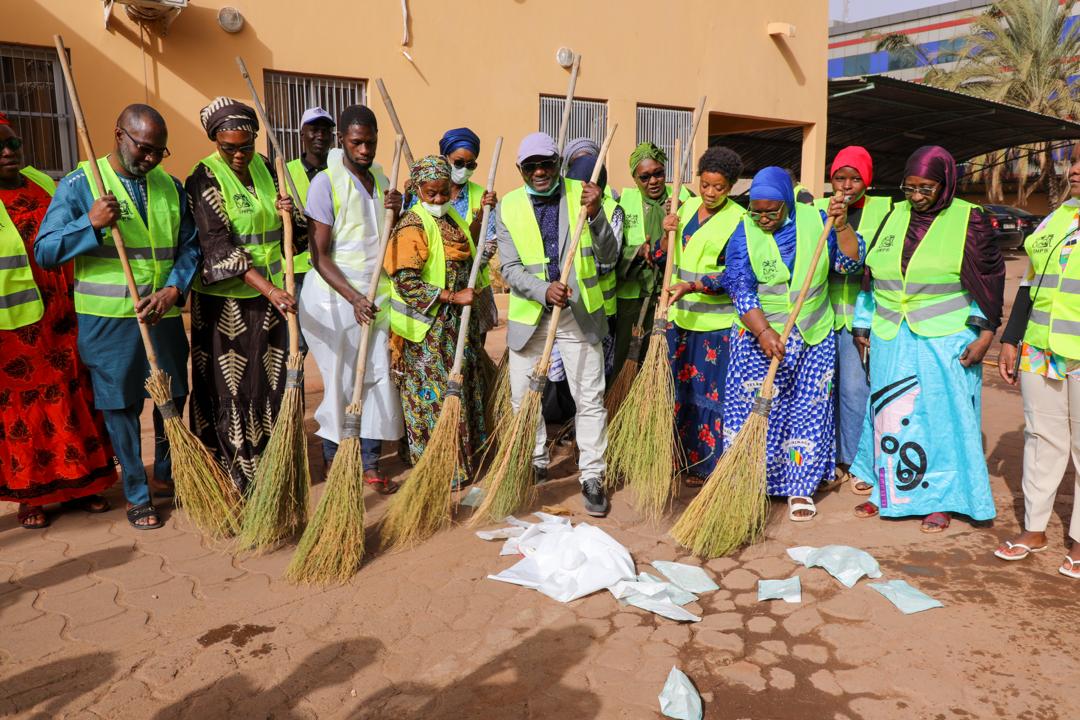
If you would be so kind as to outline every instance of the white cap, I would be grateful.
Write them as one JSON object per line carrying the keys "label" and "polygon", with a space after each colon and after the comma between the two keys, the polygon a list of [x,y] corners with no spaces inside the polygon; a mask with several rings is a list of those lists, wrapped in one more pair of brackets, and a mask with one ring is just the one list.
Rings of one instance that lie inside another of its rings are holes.
{"label": "white cap", "polygon": [[329,113],[323,108],[317,106],[305,110],[301,119],[301,127],[318,120],[326,120],[332,125],[336,125],[335,121]]}

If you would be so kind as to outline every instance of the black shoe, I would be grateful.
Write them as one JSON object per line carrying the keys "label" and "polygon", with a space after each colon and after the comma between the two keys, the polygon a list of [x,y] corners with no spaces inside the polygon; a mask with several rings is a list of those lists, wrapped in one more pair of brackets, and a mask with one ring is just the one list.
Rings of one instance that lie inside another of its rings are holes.
{"label": "black shoe", "polygon": [[582,483],[582,492],[584,508],[587,514],[594,517],[605,517],[611,507],[604,491],[601,478],[592,478]]}
{"label": "black shoe", "polygon": [[547,481],[549,476],[548,473],[548,469],[533,465],[532,468],[534,475],[534,484],[539,484]]}

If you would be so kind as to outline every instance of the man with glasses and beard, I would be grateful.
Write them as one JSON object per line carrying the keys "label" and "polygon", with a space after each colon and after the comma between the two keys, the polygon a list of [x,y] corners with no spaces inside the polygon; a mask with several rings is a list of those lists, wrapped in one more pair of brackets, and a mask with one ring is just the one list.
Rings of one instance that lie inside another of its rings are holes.
{"label": "man with glasses and beard", "polygon": [[[556,338],[577,410],[575,421],[584,508],[592,516],[604,516],[610,507],[603,488],[607,419],[603,404],[605,385],[602,340],[607,333],[607,320],[596,265],[613,265],[618,259],[619,245],[602,207],[603,193],[598,185],[563,178],[560,174],[561,162],[554,140],[544,133],[532,133],[522,141],[516,158],[524,185],[503,197],[496,209],[496,226],[501,272],[511,291],[507,338],[512,401],[515,412],[529,386],[534,366],[542,353],[553,307],[558,304],[570,311],[561,313]],[[571,242],[571,235],[580,212],[585,212],[588,221],[567,284],[559,281],[564,253]],[[546,479],[549,460],[546,448],[546,428],[539,424],[532,463],[538,480]]]}
{"label": "man with glasses and beard", "polygon": [[[150,372],[137,323],[148,325],[160,367],[171,376],[174,402],[181,409],[186,398],[188,344],[179,309],[193,279],[200,259],[195,223],[182,185],[158,166],[169,155],[167,126],[161,115],[149,105],[133,104],[124,109],[116,123],[113,152],[97,161],[107,193],[99,198],[85,161],[59,184],[35,245],[35,257],[42,267],[55,267],[74,259],[74,298],[78,327],[78,352],[91,374],[96,407],[103,412],[108,433],[122,468],[129,523],[139,531],[161,527],[142,460],[140,418],[145,396],[144,382]],[[153,492],[164,498],[172,495],[171,463],[161,415],[154,409],[155,453]],[[120,230],[141,300],[135,305],[131,299],[110,228],[115,225]]]}

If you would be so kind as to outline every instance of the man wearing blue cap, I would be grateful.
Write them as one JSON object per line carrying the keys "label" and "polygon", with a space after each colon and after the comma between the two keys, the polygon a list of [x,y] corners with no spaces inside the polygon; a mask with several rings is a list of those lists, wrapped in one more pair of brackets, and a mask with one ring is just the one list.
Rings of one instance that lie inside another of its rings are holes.
{"label": "man wearing blue cap", "polygon": [[[502,276],[511,289],[507,339],[512,400],[515,412],[529,386],[534,367],[543,350],[553,307],[558,305],[570,310],[561,314],[555,336],[576,407],[575,425],[579,454],[579,466],[585,510],[589,515],[604,516],[610,508],[603,487],[606,443],[606,414],[603,404],[605,384],[602,341],[608,330],[597,265],[613,265],[618,259],[619,243],[602,208],[603,192],[596,184],[563,178],[560,172],[562,164],[554,139],[543,133],[532,133],[521,142],[516,161],[525,185],[503,196],[496,209],[496,230]],[[566,284],[560,282],[561,265],[580,212],[586,212],[587,223]],[[539,424],[532,463],[539,479],[546,478],[549,459],[546,449],[546,428]]]}
{"label": "man wearing blue cap", "polygon": [[[335,122],[329,113],[323,108],[317,106],[305,110],[301,119],[300,139],[303,155],[286,163],[286,168],[292,181],[288,186],[290,194],[296,199],[295,193],[299,193],[299,200],[306,207],[311,178],[327,168],[328,153],[334,144]],[[294,266],[296,285],[296,294],[298,297],[303,284],[304,274],[311,269],[310,253],[307,249],[295,255]],[[306,247],[306,237],[296,239],[303,240]]]}

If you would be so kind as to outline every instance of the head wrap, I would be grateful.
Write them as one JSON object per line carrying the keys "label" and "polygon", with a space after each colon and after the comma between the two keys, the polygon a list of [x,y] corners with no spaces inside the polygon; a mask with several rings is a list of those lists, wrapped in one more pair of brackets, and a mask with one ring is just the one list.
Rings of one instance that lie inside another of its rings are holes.
{"label": "head wrap", "polygon": [[376,117],[372,111],[367,106],[361,105],[352,105],[344,108],[340,114],[338,125],[339,132],[347,132],[349,127],[354,125],[359,126],[369,126],[377,132],[378,129]]}
{"label": "head wrap", "polygon": [[630,172],[633,174],[638,164],[643,160],[650,159],[662,165],[666,165],[668,159],[666,154],[663,149],[650,142],[641,142],[632,152],[629,158]]}
{"label": "head wrap", "polygon": [[240,130],[254,133],[259,130],[259,124],[257,116],[253,109],[237,100],[227,97],[219,96],[200,111],[200,121],[209,138],[215,141],[217,133],[223,130]]}
{"label": "head wrap", "polygon": [[870,187],[873,177],[873,165],[871,157],[867,150],[860,146],[847,146],[839,151],[835,157],[830,170],[830,177],[843,167],[851,167],[857,172],[865,185]]}
{"label": "head wrap", "polygon": [[565,147],[563,155],[566,159],[570,160],[576,155],[583,152],[594,158],[599,156],[600,150],[599,145],[590,139],[582,137],[569,141]]}
{"label": "head wrap", "polygon": [[517,153],[517,163],[520,163],[531,157],[558,157],[558,150],[554,139],[548,134],[541,132],[536,132],[528,135],[522,140]]}
{"label": "head wrap", "polygon": [[907,161],[904,171],[905,183],[907,177],[912,176],[922,177],[940,183],[941,187],[933,203],[926,213],[935,214],[949,206],[956,192],[957,178],[957,169],[955,161],[951,154],[942,147],[929,145],[921,147],[914,151]]}
{"label": "head wrap", "polygon": [[9,120],[5,114],[1,112],[0,113],[0,125],[9,125],[11,124]]}
{"label": "head wrap", "polygon": [[418,194],[420,183],[450,178],[451,171],[449,163],[443,157],[436,155],[428,155],[414,162],[410,169],[410,175],[407,190],[414,194]]}
{"label": "head wrap", "polygon": [[468,149],[475,155],[479,155],[480,147],[480,139],[471,129],[463,127],[446,131],[440,140],[439,145],[439,151],[441,155],[446,156],[455,151],[462,148]]}
{"label": "head wrap", "polygon": [[787,171],[780,167],[772,166],[758,171],[753,178],[749,193],[750,200],[764,200],[781,201],[788,207],[789,217],[793,210],[795,201],[791,178]]}

